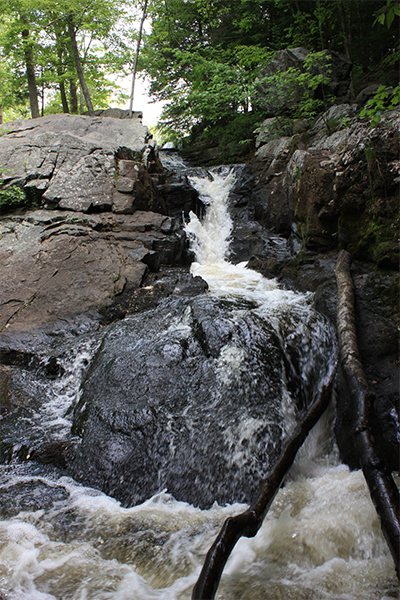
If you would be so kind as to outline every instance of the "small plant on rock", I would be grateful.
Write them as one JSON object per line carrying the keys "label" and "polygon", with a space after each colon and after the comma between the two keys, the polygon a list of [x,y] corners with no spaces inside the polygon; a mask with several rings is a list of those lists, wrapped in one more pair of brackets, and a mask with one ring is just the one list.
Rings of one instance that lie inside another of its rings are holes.
{"label": "small plant on rock", "polygon": [[[26,201],[26,197],[25,193],[22,189],[15,185],[12,185],[7,187],[0,189],[0,207],[4,207],[13,208],[23,205]],[[2,183],[0,180],[0,187]]]}

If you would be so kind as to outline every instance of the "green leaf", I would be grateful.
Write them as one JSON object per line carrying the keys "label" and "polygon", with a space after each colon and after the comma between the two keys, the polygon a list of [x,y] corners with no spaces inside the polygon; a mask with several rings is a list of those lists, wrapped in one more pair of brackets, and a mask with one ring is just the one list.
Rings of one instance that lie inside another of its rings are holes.
{"label": "green leaf", "polygon": [[392,9],[390,9],[387,14],[386,19],[386,23],[389,30],[390,28],[395,16],[394,10]]}

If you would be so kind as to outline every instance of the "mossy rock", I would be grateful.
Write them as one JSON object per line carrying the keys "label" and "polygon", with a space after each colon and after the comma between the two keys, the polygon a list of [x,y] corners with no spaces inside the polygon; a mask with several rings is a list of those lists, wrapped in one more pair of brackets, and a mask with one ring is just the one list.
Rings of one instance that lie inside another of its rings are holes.
{"label": "mossy rock", "polygon": [[399,263],[399,250],[396,224],[393,220],[379,216],[375,218],[366,212],[362,214],[356,212],[352,214],[342,214],[339,219],[338,226],[338,233],[339,243],[341,247],[347,249],[356,259],[371,261],[381,268],[398,269]]}

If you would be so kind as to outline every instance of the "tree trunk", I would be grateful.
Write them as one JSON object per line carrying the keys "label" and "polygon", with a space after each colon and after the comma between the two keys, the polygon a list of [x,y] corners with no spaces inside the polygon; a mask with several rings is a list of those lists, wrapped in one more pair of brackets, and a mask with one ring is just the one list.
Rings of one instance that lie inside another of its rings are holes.
{"label": "tree trunk", "polygon": [[45,98],[45,86],[43,76],[43,66],[41,69],[41,77],[42,81],[41,92],[41,114],[42,118],[44,116]]}
{"label": "tree trunk", "polygon": [[60,79],[59,82],[59,86],[63,111],[63,112],[68,114],[70,112],[65,88],[65,84],[63,80],[61,79],[61,75],[59,75]]}
{"label": "tree trunk", "polygon": [[356,415],[353,429],[356,452],[374,504],[381,522],[382,529],[393,557],[397,574],[400,579],[399,555],[400,551],[400,504],[399,491],[384,460],[374,446],[374,441],[370,427],[372,396],[368,388],[368,384],[359,355],[355,322],[354,287],[350,272],[351,257],[349,253],[343,250],[339,254],[335,271],[338,291],[337,314],[337,321],[341,362],[350,394],[354,402]]}
{"label": "tree trunk", "polygon": [[292,465],[299,449],[305,440],[309,432],[319,419],[327,407],[330,399],[335,370],[332,370],[327,381],[320,391],[311,406],[306,410],[304,418],[297,426],[286,443],[276,464],[270,472],[257,498],[246,511],[234,517],[229,517],[224,523],[214,543],[207,554],[203,568],[192,594],[192,600],[213,600],[215,596],[224,567],[236,543],[241,536],[254,537],[258,531],[275,497],[281,486],[287,472]]}
{"label": "tree trunk", "polygon": [[0,103],[0,125],[3,124],[3,110],[1,102]]}
{"label": "tree trunk", "polygon": [[137,67],[141,41],[144,23],[146,16],[147,12],[148,0],[145,0],[144,2],[141,22],[140,25],[137,43],[135,58],[132,79],[131,93],[130,97],[129,112],[130,117],[132,117],[133,102],[134,96],[135,81],[136,79]]}
{"label": "tree trunk", "polygon": [[70,101],[71,113],[74,114],[78,114],[78,99],[77,90],[74,79],[70,79],[69,82]]}
{"label": "tree trunk", "polygon": [[67,18],[68,32],[70,39],[75,65],[81,88],[89,114],[90,116],[94,116],[94,111],[89,92],[86,83],[79,54],[78,46],[77,45],[75,29],[73,21],[73,16],[69,15]]}
{"label": "tree trunk", "polygon": [[[343,37],[343,39],[346,57],[352,63],[352,54],[351,50],[352,42],[351,37],[350,16],[343,3],[343,0],[339,0],[339,12]],[[354,100],[355,96],[354,87],[353,74],[351,71],[350,88],[351,99]]]}
{"label": "tree trunk", "polygon": [[57,72],[62,105],[64,113],[69,113],[69,107],[65,87],[65,80],[64,82],[65,70],[63,73],[63,53],[62,40],[59,32],[56,28],[56,44],[58,60],[57,67]]}
{"label": "tree trunk", "polygon": [[[26,70],[28,85],[29,99],[32,118],[39,118],[38,92],[35,73],[33,53],[32,44],[29,39],[30,33],[28,27],[22,31],[22,32]],[[24,25],[27,25],[27,18],[21,15],[21,20]]]}

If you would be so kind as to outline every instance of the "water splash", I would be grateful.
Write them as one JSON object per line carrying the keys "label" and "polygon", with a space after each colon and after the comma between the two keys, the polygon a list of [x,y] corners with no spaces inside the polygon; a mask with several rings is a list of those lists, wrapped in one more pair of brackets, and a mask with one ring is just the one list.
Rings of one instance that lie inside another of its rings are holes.
{"label": "water splash", "polygon": [[226,174],[215,174],[210,177],[190,177],[191,183],[197,190],[203,203],[208,207],[204,221],[200,222],[198,218],[194,213],[190,212],[190,220],[185,229],[192,241],[192,247],[195,252],[199,266],[214,265],[225,265],[229,246],[229,238],[232,228],[232,221],[227,210],[227,204],[230,191],[235,181],[234,171],[230,171]]}
{"label": "water splash", "polygon": [[214,170],[203,177],[195,176],[190,177],[191,183],[197,190],[204,204],[208,207],[205,218],[202,222],[192,211],[189,215],[190,219],[184,228],[191,242],[191,247],[195,254],[196,260],[190,268],[194,276],[198,275],[207,281],[211,293],[225,297],[246,299],[269,311],[284,306],[307,304],[311,303],[311,294],[301,294],[280,288],[276,279],[267,279],[260,274],[246,267],[246,263],[232,264],[228,259],[229,245],[233,224],[228,209],[229,195],[235,183],[235,169],[226,167]]}

